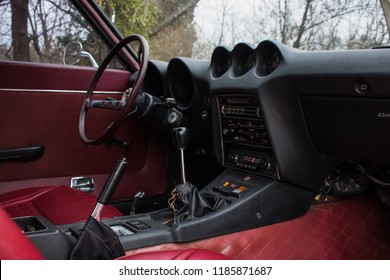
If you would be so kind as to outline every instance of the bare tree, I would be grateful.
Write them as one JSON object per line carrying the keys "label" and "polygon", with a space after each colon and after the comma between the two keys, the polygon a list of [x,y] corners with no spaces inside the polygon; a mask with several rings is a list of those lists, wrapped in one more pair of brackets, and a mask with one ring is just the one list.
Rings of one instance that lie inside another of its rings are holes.
{"label": "bare tree", "polygon": [[387,26],[388,32],[390,35],[390,0],[380,0],[381,6],[384,13],[385,18]]}
{"label": "bare tree", "polygon": [[191,57],[192,55],[193,45],[196,40],[196,36],[193,24],[193,13],[195,5],[200,1],[198,0],[157,0],[156,2],[160,15],[154,27],[149,33],[150,38],[151,54],[153,58],[167,61],[173,57],[178,56],[182,56]]}
{"label": "bare tree", "polygon": [[290,24],[291,18],[291,11],[289,8],[288,1],[286,0],[283,1],[279,0],[277,4],[278,4],[278,9],[274,10],[277,12],[276,17],[277,19],[278,17],[278,21],[280,32],[281,42],[287,45],[289,38],[291,26]]}
{"label": "bare tree", "polygon": [[199,1],[200,0],[189,0],[188,2],[179,7],[176,11],[171,14],[161,22],[160,22],[150,31],[149,36],[151,37],[155,36],[163,30],[169,26],[173,24],[184,15],[189,12],[192,11],[195,6]]}
{"label": "bare tree", "polygon": [[[279,31],[276,31],[277,37],[280,37],[283,43],[290,44],[296,48],[303,48],[311,49],[316,45],[320,48],[324,46],[323,44],[317,44],[322,40],[332,38],[337,41],[337,35],[341,20],[352,14],[355,14],[366,9],[369,4],[368,1],[357,1],[335,0],[330,1],[320,0],[302,0],[299,4],[284,0],[282,5],[280,0],[278,4],[275,8],[282,16],[279,17]],[[320,34],[325,35],[324,32],[326,30],[328,38],[317,38]],[[333,45],[328,43],[328,46]]]}
{"label": "bare tree", "polygon": [[[262,2],[252,1],[251,8],[253,15],[247,16],[243,8],[235,13],[226,13],[222,8],[209,20],[215,31],[212,39],[198,43],[210,45],[210,41],[219,41],[223,44],[245,40],[255,44],[264,39],[274,39],[296,48],[311,50],[320,49],[342,49],[354,47],[369,47],[388,43],[390,37],[383,33],[383,17],[377,1],[367,0],[300,0],[296,1],[280,0],[271,0]],[[230,17],[224,21],[235,23],[234,28],[226,32],[224,23],[213,18]],[[201,28],[197,27],[198,32],[203,32]],[[242,32],[241,25],[246,26]],[[221,40],[220,34],[225,34]],[[237,0],[233,3],[241,2]],[[381,0],[386,2],[390,0]]]}
{"label": "bare tree", "polygon": [[309,12],[311,12],[313,8],[312,6],[313,0],[306,0],[304,7],[304,9],[301,21],[298,28],[297,29],[297,35],[295,40],[292,47],[299,48],[301,44],[302,37],[304,33],[307,29],[306,29],[309,16]]}
{"label": "bare tree", "polygon": [[29,38],[27,28],[29,12],[28,7],[30,1],[24,0],[12,0],[10,1],[12,13],[12,31],[13,53],[13,59],[17,61],[30,61],[29,42]]}

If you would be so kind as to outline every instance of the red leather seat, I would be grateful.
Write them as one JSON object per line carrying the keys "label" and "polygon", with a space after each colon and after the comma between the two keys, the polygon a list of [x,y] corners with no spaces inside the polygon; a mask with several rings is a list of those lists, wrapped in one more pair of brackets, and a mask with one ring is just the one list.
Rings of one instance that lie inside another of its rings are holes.
{"label": "red leather seat", "polygon": [[203,249],[188,249],[186,250],[180,250],[158,251],[141,253],[133,255],[125,256],[118,259],[120,260],[226,260],[231,259],[226,256],[215,252]]}
{"label": "red leather seat", "polygon": [[[30,188],[14,191],[0,195],[0,204],[11,217],[34,216],[43,216],[55,225],[67,224],[86,221],[92,212],[96,204],[96,198],[89,194],[64,186],[58,187],[38,187]],[[115,217],[123,215],[117,209],[111,206],[105,206],[102,215],[102,219]]]}
{"label": "red leather seat", "polygon": [[[22,233],[20,229],[10,218],[4,210],[0,206],[0,224],[2,225],[2,229],[0,232],[0,260],[7,260],[15,259],[19,260],[40,260],[44,259],[42,255],[30,240]],[[150,259],[157,260],[225,260],[229,258],[221,254],[206,250],[200,249],[191,249],[187,250],[162,251],[145,253],[129,256],[120,257],[121,260],[146,260]]]}
{"label": "red leather seat", "polygon": [[0,260],[37,260],[44,259],[42,255],[33,244],[21,231],[21,230],[16,223],[12,221],[5,211],[0,206],[0,223],[2,227],[0,231]]}

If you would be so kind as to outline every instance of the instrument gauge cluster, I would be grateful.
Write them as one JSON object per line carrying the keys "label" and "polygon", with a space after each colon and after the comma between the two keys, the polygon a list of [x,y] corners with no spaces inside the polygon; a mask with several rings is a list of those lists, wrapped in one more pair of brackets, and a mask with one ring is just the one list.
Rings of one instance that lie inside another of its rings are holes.
{"label": "instrument gauge cluster", "polygon": [[245,75],[249,72],[254,71],[259,77],[267,76],[274,72],[279,67],[283,60],[282,54],[277,45],[270,41],[262,41],[256,48],[247,43],[238,43],[231,51],[229,48],[222,46],[215,48],[212,56],[210,65],[212,78],[217,79],[221,78],[223,76],[228,75],[231,77],[237,78]]}

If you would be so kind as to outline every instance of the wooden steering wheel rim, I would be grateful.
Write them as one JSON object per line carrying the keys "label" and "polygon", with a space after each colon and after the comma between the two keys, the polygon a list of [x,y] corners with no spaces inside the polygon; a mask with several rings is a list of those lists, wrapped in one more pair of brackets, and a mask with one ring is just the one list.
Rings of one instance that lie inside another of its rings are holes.
{"label": "wooden steering wheel rim", "polygon": [[[79,123],[79,132],[81,140],[86,144],[91,145],[97,145],[110,140],[113,136],[123,120],[125,119],[134,108],[137,96],[140,94],[146,74],[149,58],[149,47],[148,43],[144,37],[140,35],[132,35],[123,39],[115,45],[107,55],[99,67],[93,78],[85,96],[80,112]],[[140,45],[140,58],[138,75],[127,99],[125,103],[122,104],[118,114],[113,122],[110,123],[98,137],[91,139],[86,135],[85,125],[88,111],[89,110],[94,90],[107,66],[121,49],[128,44],[135,41],[138,41]]]}

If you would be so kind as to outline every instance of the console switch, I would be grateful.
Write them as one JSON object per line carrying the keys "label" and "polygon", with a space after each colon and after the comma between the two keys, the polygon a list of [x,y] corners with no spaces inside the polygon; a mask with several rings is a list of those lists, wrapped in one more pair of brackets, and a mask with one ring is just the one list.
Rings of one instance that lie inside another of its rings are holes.
{"label": "console switch", "polygon": [[125,222],[129,225],[134,228],[138,231],[146,230],[151,228],[152,227],[140,221],[136,220],[137,221],[133,221]]}
{"label": "console switch", "polygon": [[242,193],[246,191],[250,187],[233,182],[229,181],[225,181],[224,183],[213,188],[214,191],[221,193],[225,195],[233,197],[238,198],[242,195]]}

